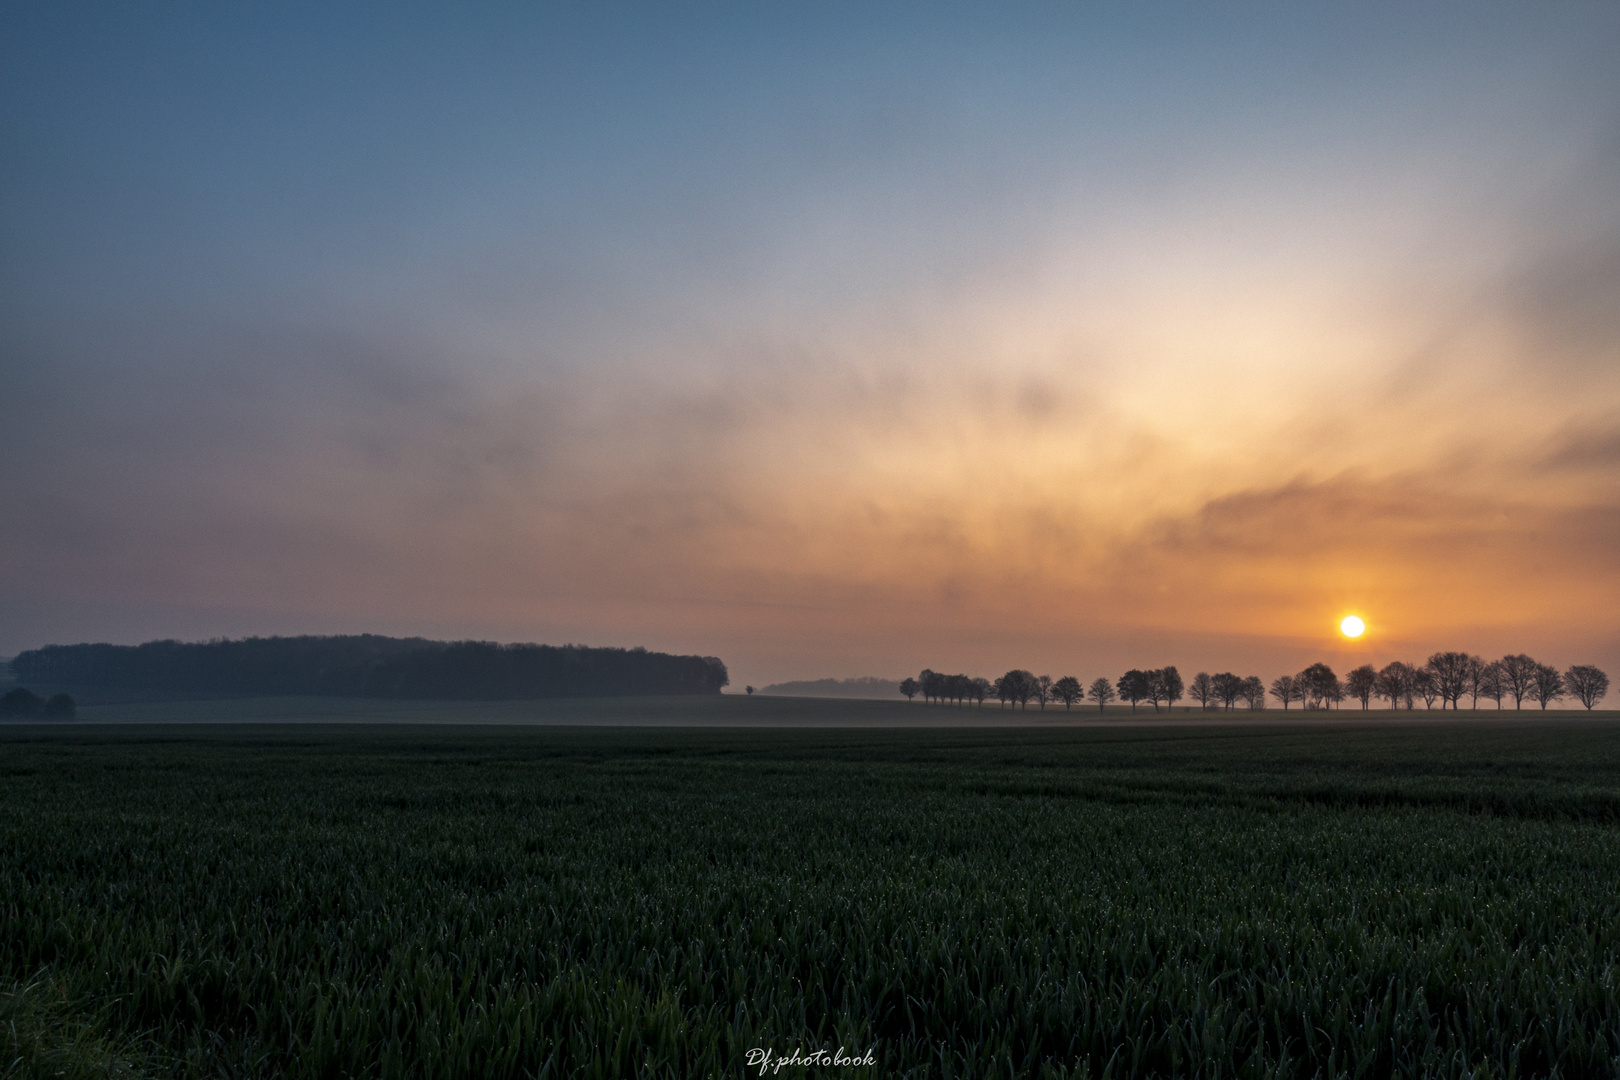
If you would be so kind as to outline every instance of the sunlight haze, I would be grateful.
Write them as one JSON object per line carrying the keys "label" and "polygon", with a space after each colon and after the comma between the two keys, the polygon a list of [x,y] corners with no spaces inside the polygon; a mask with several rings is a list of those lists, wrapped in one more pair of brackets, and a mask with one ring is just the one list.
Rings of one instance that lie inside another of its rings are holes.
{"label": "sunlight haze", "polygon": [[1534,653],[1558,665],[1620,662],[1620,6],[1570,5],[1326,8],[787,6],[495,6],[473,15],[366,7],[11,7],[0,35],[0,365],[0,656],[52,642],[352,631],[635,646],[724,657],[735,683],[1017,667],[1090,677],[1134,665],[1289,672],[1303,665],[1421,660],[1435,650]]}

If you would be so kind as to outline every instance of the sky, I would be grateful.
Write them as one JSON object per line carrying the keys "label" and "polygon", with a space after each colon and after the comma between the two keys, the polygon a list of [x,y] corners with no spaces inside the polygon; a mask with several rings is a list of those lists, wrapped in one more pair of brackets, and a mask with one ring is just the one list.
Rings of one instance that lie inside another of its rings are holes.
{"label": "sky", "polygon": [[[1019,668],[1089,679],[1147,665],[1258,674],[1423,658],[1440,648],[1620,668],[1620,35],[1620,4],[770,4],[392,5],[17,3],[0,14],[0,656],[48,643],[350,632],[645,647],[723,657],[735,682]],[[1353,611],[1369,625],[1357,643],[1334,630]]]}

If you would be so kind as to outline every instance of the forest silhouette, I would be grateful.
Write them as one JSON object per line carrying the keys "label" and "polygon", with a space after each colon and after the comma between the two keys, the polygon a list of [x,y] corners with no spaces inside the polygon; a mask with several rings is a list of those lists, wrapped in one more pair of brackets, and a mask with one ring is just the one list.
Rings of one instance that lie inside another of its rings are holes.
{"label": "forest silhouette", "polygon": [[636,649],[393,638],[368,635],[275,637],[188,643],[166,640],[131,646],[104,644],[54,645],[21,653],[10,664],[19,682],[176,695],[217,694],[232,696],[320,695],[429,699],[503,699],[589,696],[717,694],[730,680],[724,663],[716,657],[682,656]]}

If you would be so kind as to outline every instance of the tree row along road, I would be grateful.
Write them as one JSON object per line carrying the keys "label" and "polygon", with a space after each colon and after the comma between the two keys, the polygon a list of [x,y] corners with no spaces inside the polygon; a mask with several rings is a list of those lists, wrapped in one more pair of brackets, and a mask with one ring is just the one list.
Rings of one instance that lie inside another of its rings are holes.
{"label": "tree row along road", "polygon": [[1354,668],[1342,680],[1326,663],[1314,663],[1297,674],[1280,676],[1267,687],[1259,676],[1200,672],[1186,685],[1176,667],[1128,671],[1113,682],[1101,676],[1086,686],[1076,676],[1037,676],[1025,669],[1013,669],[996,680],[923,670],[918,677],[905,679],[898,689],[909,701],[920,695],[927,701],[982,706],[987,699],[1025,709],[1032,701],[1042,708],[1060,701],[1068,710],[1088,700],[1100,709],[1117,700],[1133,707],[1149,702],[1156,711],[1188,697],[1205,709],[1231,709],[1240,702],[1250,710],[1266,709],[1268,695],[1287,710],[1294,702],[1309,710],[1338,706],[1347,699],[1359,701],[1366,710],[1375,698],[1388,701],[1390,709],[1414,709],[1419,699],[1428,707],[1460,709],[1461,697],[1468,696],[1474,709],[1482,698],[1501,706],[1507,698],[1520,710],[1527,700],[1544,709],[1567,698],[1590,710],[1605,697],[1609,686],[1608,674],[1593,665],[1574,665],[1563,671],[1519,653],[1492,662],[1463,652],[1436,652],[1422,666],[1398,660],[1376,670],[1371,664]]}

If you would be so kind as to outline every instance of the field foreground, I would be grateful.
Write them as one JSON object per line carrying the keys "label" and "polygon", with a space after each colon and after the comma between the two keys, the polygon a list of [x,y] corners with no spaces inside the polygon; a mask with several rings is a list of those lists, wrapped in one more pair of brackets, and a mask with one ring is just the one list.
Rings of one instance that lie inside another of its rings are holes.
{"label": "field foreground", "polygon": [[749,1051],[872,1054],[876,1066],[796,1065],[766,1075],[853,1076],[1615,1076],[1620,1057],[1620,722],[1535,721],[951,730],[662,730],[393,726],[9,726],[0,734],[0,1075],[509,1077],[761,1075]]}

